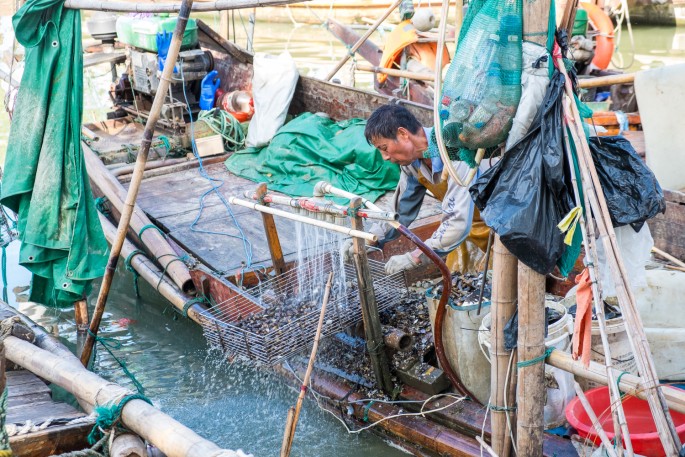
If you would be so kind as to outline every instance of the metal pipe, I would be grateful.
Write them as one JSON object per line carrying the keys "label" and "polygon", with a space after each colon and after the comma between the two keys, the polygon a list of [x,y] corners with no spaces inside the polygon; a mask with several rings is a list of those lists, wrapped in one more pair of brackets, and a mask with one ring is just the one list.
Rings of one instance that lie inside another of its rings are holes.
{"label": "metal pipe", "polygon": [[400,329],[390,326],[382,326],[384,341],[386,346],[400,352],[406,352],[411,350],[414,341],[412,335],[407,333]]}
{"label": "metal pipe", "polygon": [[241,206],[262,212],[286,218],[292,220],[305,223],[341,233],[346,235],[364,239],[372,242],[376,242],[378,238],[376,235],[358,230],[352,229],[327,222],[295,214],[285,211],[272,208],[255,203],[239,199],[235,197],[229,197],[228,202],[232,204]]}
{"label": "metal pipe", "polygon": [[[318,197],[310,198],[304,197],[296,198],[268,193],[261,197],[255,192],[249,190],[244,192],[244,197],[261,202],[287,206],[304,209],[311,212],[332,214],[338,217],[350,217],[349,208]],[[372,219],[388,221],[395,221],[399,220],[399,214],[395,212],[360,209],[357,213],[358,216],[367,219]]]}

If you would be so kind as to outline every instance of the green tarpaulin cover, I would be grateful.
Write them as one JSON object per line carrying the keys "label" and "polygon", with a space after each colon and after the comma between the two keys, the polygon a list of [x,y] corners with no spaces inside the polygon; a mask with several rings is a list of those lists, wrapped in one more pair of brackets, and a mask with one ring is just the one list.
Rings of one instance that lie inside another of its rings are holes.
{"label": "green tarpaulin cover", "polygon": [[94,205],[80,143],[83,87],[83,73],[80,11],[63,9],[63,0],[30,0],[12,17],[17,40],[26,48],[26,62],[10,131],[0,202],[17,213],[20,241],[20,263],[33,273],[30,299],[44,304],[65,305],[81,298],[87,291],[89,281],[103,275],[107,259],[107,246]]}
{"label": "green tarpaulin cover", "polygon": [[250,148],[235,153],[225,161],[228,170],[237,175],[256,182],[267,182],[270,189],[292,196],[311,196],[316,183],[322,180],[328,181],[334,186],[367,198],[373,202],[387,191],[395,189],[399,178],[399,167],[383,160],[379,152],[367,142],[364,136],[365,119],[354,119],[337,122],[320,115],[305,113],[289,122],[279,130],[269,145],[263,148]]}

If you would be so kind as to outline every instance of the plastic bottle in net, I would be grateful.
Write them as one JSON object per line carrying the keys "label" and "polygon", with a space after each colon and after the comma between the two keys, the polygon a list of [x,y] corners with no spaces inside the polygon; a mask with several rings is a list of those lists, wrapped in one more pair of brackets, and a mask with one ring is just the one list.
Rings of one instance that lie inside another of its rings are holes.
{"label": "plastic bottle in net", "polygon": [[503,15],[501,20],[500,35],[502,42],[502,49],[500,57],[502,86],[502,94],[501,103],[505,105],[516,106],[520,102],[521,90],[522,52],[522,24],[521,17],[513,14]]}

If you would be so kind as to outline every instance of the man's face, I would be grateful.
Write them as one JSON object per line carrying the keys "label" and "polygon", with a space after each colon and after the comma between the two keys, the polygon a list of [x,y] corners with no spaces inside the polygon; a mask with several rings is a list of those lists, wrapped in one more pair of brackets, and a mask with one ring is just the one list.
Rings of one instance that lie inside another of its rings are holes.
{"label": "man's face", "polygon": [[381,137],[372,139],[372,143],[380,152],[384,160],[403,166],[409,165],[416,160],[422,157],[422,150],[418,150],[416,146],[414,136],[405,129],[400,126],[396,138],[392,139]]}

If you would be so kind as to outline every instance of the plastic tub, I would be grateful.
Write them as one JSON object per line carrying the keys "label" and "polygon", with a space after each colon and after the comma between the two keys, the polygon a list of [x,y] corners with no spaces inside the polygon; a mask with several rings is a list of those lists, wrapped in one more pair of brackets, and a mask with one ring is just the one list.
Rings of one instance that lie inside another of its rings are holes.
{"label": "plastic tub", "polygon": [[[165,31],[173,34],[177,21],[177,17],[170,17],[156,16],[144,18],[139,18],[128,16],[122,16],[117,19],[116,26],[117,35],[120,42],[149,51],[154,52],[158,51],[156,39],[157,33]],[[191,48],[197,44],[198,38],[197,24],[195,19],[190,18],[187,23],[181,46],[181,49]]]}
{"label": "plastic tub", "polygon": [[[660,457],[666,455],[661,444],[647,401],[634,397],[627,396],[623,402],[623,408],[625,412],[631,440],[635,454],[653,457]],[[608,387],[604,386],[585,392],[587,399],[598,418],[609,439],[613,441],[614,431],[612,417],[609,411],[610,405],[610,399]],[[574,398],[568,405],[566,409],[566,417],[570,425],[574,427],[582,437],[590,439],[596,444],[600,444],[600,439],[597,435],[593,426],[578,398]],[[681,441],[685,440],[685,414],[671,411],[674,424]]]}
{"label": "plastic tub", "polygon": [[581,8],[577,8],[576,14],[572,31],[572,36],[581,35],[586,35],[588,22],[588,15],[586,11]]}

